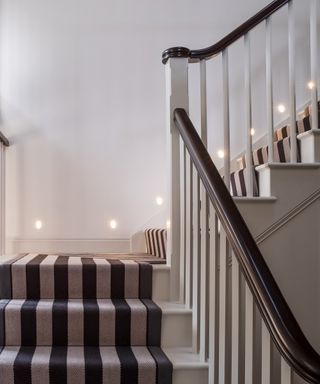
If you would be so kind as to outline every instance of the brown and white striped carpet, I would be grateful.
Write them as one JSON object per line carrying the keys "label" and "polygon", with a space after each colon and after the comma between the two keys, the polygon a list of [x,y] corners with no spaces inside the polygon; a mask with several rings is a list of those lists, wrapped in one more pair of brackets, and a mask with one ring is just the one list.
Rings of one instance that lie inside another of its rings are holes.
{"label": "brown and white striped carpet", "polygon": [[161,341],[161,310],[152,300],[152,267],[149,263],[126,260],[109,259],[101,257],[28,254],[13,258],[0,265],[0,384],[172,384],[172,365],[160,347]]}

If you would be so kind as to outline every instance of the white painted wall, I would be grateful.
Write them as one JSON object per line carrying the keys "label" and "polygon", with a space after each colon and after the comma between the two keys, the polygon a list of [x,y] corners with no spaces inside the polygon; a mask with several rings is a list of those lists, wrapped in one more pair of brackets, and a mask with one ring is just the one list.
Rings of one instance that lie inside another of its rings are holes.
{"label": "white painted wall", "polygon": [[[86,239],[127,238],[160,210],[155,204],[155,196],[165,194],[165,120],[164,69],[161,63],[161,53],[167,47],[178,44],[194,47],[205,46],[215,41],[268,2],[268,0],[247,0],[245,7],[236,0],[221,1],[203,0],[196,2],[187,0],[152,2],[145,0],[130,1],[74,0],[1,0],[0,21],[0,80],[2,129],[9,137],[13,145],[8,152],[8,237],[19,239]],[[111,231],[108,224],[113,217],[120,223],[116,231]],[[38,219],[43,220],[44,225],[41,231],[34,230],[34,222]],[[234,7],[235,13],[227,12]]]}

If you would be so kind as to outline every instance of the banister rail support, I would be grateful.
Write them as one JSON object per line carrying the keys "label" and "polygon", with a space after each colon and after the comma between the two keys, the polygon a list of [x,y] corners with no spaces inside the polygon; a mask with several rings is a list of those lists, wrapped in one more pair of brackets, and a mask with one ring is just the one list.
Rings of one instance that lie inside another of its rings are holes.
{"label": "banister rail support", "polygon": [[184,276],[181,276],[180,269],[181,247],[181,226],[180,177],[180,134],[174,122],[174,112],[176,108],[182,108],[188,111],[189,100],[188,97],[188,59],[184,58],[174,58],[168,60],[166,66],[166,92],[167,114],[167,136],[169,153],[168,154],[168,173],[169,177],[168,186],[168,214],[170,225],[168,229],[168,263],[171,267],[171,278],[170,285],[171,299],[175,301],[185,301],[181,294],[180,286],[184,283]]}

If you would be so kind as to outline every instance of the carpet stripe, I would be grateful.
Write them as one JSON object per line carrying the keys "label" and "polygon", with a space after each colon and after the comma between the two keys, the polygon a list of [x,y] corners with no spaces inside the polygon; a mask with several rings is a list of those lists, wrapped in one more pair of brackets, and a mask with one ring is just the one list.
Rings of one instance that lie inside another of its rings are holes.
{"label": "carpet stripe", "polygon": [[0,348],[1,348],[6,345],[6,327],[7,329],[5,314],[5,309],[9,302],[9,300],[1,300],[0,303]]}
{"label": "carpet stripe", "polygon": [[138,364],[133,352],[132,351],[130,347],[116,347],[116,348],[119,358],[121,366],[121,379],[120,383],[123,384],[138,384]]}
{"label": "carpet stripe", "polygon": [[139,263],[139,268],[140,272],[139,277],[139,297],[142,298],[151,299],[152,297],[152,267],[150,264],[144,263]]}
{"label": "carpet stripe", "polygon": [[81,258],[82,264],[82,282],[83,290],[82,295],[83,299],[95,299],[97,296],[97,274],[96,265],[93,259],[94,258]]}
{"label": "carpet stripe", "polygon": [[40,291],[40,266],[41,262],[48,256],[42,254],[37,256],[30,261],[26,264],[26,272],[27,294],[27,298],[29,299],[33,299],[37,300],[41,298]]}
{"label": "carpet stripe", "polygon": [[56,348],[52,348],[49,365],[49,372],[50,384],[68,384],[67,377],[67,356],[68,348],[66,347],[54,347]]}
{"label": "carpet stripe", "polygon": [[16,299],[25,299],[27,296],[26,287],[27,289],[26,272],[26,266],[28,262],[29,262],[37,256],[37,254],[27,254],[27,255],[21,258],[12,264],[11,268],[12,280],[12,297]]}
{"label": "carpet stripe", "polygon": [[79,300],[69,300],[67,308],[68,312],[67,311],[68,323],[68,345],[71,346],[84,345],[84,331],[83,333],[84,327],[84,308],[82,300],[78,299]]}
{"label": "carpet stripe", "polygon": [[153,301],[149,299],[144,299],[146,300],[142,300],[147,309],[147,341],[146,345],[153,346],[160,346],[161,344],[161,330],[162,314],[162,310]]}
{"label": "carpet stripe", "polygon": [[37,307],[37,319],[36,317],[37,325],[37,345],[47,346],[52,345],[53,339],[52,335],[53,329],[52,325],[53,321],[53,300],[40,300]]}
{"label": "carpet stripe", "polygon": [[84,302],[83,324],[83,328],[84,332],[83,339],[83,344],[86,346],[99,346],[100,340],[99,329],[100,331],[100,319],[99,308],[98,304],[96,300],[88,300]]}
{"label": "carpet stripe", "polygon": [[24,347],[21,347],[15,359],[14,364],[14,384],[32,384],[32,380],[31,365],[33,356],[35,351],[35,347],[28,347],[22,346]]}
{"label": "carpet stripe", "polygon": [[77,299],[82,297],[83,287],[83,279],[82,281],[83,274],[82,276],[83,270],[82,259],[78,257],[69,257],[68,264],[68,280],[69,280],[68,284],[69,294],[67,297],[70,299]]}
{"label": "carpet stripe", "polygon": [[63,256],[59,256],[56,260],[55,264],[54,265],[54,282],[55,298],[58,299],[63,299],[68,298],[69,291],[68,286],[68,258],[67,258]]}
{"label": "carpet stripe", "polygon": [[121,384],[121,367],[119,357],[115,347],[100,347],[100,353],[103,358],[102,362],[103,370],[103,384]]}
{"label": "carpet stripe", "polygon": [[83,348],[71,347],[68,348],[67,359],[67,372],[68,384],[85,384],[85,369],[84,352]]}
{"label": "carpet stripe", "polygon": [[85,371],[85,384],[102,384],[103,382],[103,367],[102,360],[100,352],[100,349],[97,347],[88,347],[84,349]]}
{"label": "carpet stripe", "polygon": [[35,346],[37,343],[37,328],[36,313],[38,301],[33,300],[29,300],[24,302],[21,308],[21,346]]}
{"label": "carpet stripe", "polygon": [[172,364],[160,347],[155,347],[151,346],[148,348],[155,361],[157,365],[157,384],[172,384],[172,378],[173,368]]}
{"label": "carpet stripe", "polygon": [[97,275],[97,297],[98,299],[103,298],[110,298],[111,296],[111,268],[110,263],[106,260],[104,259],[94,258],[94,261],[96,265]]}
{"label": "carpet stripe", "polygon": [[131,323],[130,327],[131,331],[131,337],[129,345],[133,345],[140,346],[146,345],[147,337],[147,310],[144,304],[138,299],[126,299],[128,305],[129,305],[131,313]]}
{"label": "carpet stripe", "polygon": [[46,299],[51,298],[51,299],[55,297],[55,285],[54,272],[55,264],[59,256],[55,255],[48,255],[44,261],[40,264],[40,283],[41,299]]}
{"label": "carpet stripe", "polygon": [[53,304],[52,315],[52,342],[53,346],[62,346],[68,344],[68,327],[65,325],[68,324],[68,300],[55,300]]}
{"label": "carpet stripe", "polygon": [[21,345],[21,309],[25,301],[23,300],[15,300],[9,302],[5,309],[4,316],[5,314],[5,323],[6,341],[6,345],[19,346]]}
{"label": "carpet stripe", "polygon": [[33,355],[31,369],[32,380],[32,384],[49,384],[49,369],[50,357],[51,347],[37,347]]}
{"label": "carpet stripe", "polygon": [[148,349],[143,347],[131,347],[134,354],[138,364],[138,384],[156,384],[157,380],[157,366],[155,361],[153,357],[150,353]]}
{"label": "carpet stripe", "polygon": [[113,303],[115,307],[116,314],[115,335],[115,342],[117,346],[123,346],[130,345],[131,334],[131,311],[129,306],[126,301],[127,300],[121,299],[113,299]]}
{"label": "carpet stripe", "polygon": [[[116,313],[115,308],[111,300],[98,300],[99,308],[100,309],[99,314],[99,325],[100,345],[104,346],[109,345],[115,345],[115,333]],[[105,324],[110,324],[107,328]]]}
{"label": "carpet stripe", "polygon": [[125,268],[124,264],[121,262],[117,260],[112,260],[111,262],[110,260],[111,268],[111,297],[115,299],[123,299],[124,297],[125,272],[124,268]]}

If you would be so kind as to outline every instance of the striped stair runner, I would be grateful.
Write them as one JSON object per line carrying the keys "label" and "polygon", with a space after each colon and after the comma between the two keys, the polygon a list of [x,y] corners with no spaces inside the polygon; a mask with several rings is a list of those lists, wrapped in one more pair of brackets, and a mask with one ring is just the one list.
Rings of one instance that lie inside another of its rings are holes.
{"label": "striped stair runner", "polygon": [[[274,131],[274,162],[285,163],[290,162],[290,126],[287,125]],[[230,182],[231,192],[234,197],[240,196],[241,197],[247,196],[245,159],[241,159],[244,168],[235,171],[230,174]],[[264,146],[253,151],[252,155],[253,171],[253,196],[259,196],[257,173],[255,167],[268,163],[268,146]],[[311,108],[309,105],[300,115],[299,121],[297,119],[296,129],[297,135],[311,130]],[[300,143],[297,139],[298,148],[297,161],[300,162]],[[320,120],[320,101],[318,105],[319,111],[319,122]]]}
{"label": "striped stair runner", "polygon": [[172,365],[160,347],[161,341],[161,325],[162,313],[160,309],[152,300],[152,264],[130,260],[119,260],[96,257],[67,256],[32,254],[27,254],[9,260],[0,265],[0,384],[172,384]]}

